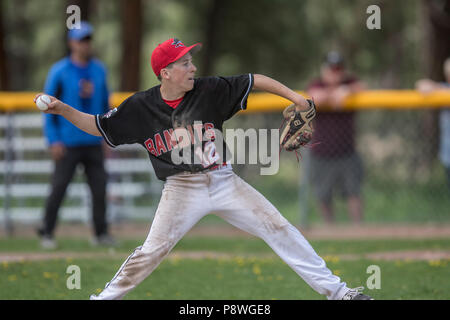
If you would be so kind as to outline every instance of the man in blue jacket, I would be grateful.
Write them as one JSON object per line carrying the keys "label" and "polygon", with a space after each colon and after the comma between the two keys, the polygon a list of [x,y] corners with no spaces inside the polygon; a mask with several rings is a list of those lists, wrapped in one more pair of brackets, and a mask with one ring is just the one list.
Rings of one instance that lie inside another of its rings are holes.
{"label": "man in blue jacket", "polygon": [[[106,190],[107,176],[104,166],[104,158],[102,146],[102,138],[90,135],[82,131],[63,118],[57,115],[44,114],[44,131],[55,166],[51,183],[52,185],[51,192],[47,200],[42,225],[38,230],[41,240],[41,244],[44,248],[51,249],[57,247],[54,238],[54,231],[56,226],[58,211],[63,200],[68,185],[72,179],[78,164],[83,165],[92,196],[92,209],[93,225],[95,233],[94,244],[111,245],[115,242],[108,232],[106,217]],[[68,43],[70,54],[53,65],[50,70],[44,88],[45,93],[56,97],[81,111],[92,114],[104,113],[109,110],[109,95],[106,78],[106,69],[100,61],[92,57],[91,39],[93,32],[92,26],[86,22],[82,22],[80,29],[71,29],[68,33]]]}

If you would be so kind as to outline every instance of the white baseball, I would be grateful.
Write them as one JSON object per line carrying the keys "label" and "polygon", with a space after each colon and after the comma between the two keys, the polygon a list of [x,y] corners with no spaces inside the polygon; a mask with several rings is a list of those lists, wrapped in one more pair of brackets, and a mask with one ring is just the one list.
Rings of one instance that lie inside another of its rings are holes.
{"label": "white baseball", "polygon": [[40,110],[44,111],[48,109],[48,104],[52,103],[51,102],[51,100],[49,96],[45,95],[40,95],[36,101],[36,105]]}

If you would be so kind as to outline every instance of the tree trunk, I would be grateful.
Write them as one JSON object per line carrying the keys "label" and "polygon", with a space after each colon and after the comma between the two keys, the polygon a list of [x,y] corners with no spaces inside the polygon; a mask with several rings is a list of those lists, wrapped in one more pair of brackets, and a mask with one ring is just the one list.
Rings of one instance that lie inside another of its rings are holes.
{"label": "tree trunk", "polygon": [[7,59],[6,49],[4,45],[4,33],[5,35],[4,28],[4,21],[3,2],[4,1],[0,0],[0,91],[4,91],[8,90],[9,86],[8,67],[7,69],[8,64]]}
{"label": "tree trunk", "polygon": [[443,63],[447,57],[450,57],[450,0],[442,0],[440,1],[424,1],[426,6],[427,12],[429,19],[429,44],[428,67],[428,76],[435,81],[444,81],[443,67]]}
{"label": "tree trunk", "polygon": [[120,89],[123,91],[135,91],[139,90],[140,82],[140,57],[141,49],[142,27],[142,9],[141,0],[122,0],[121,3],[122,25],[122,49],[121,76],[122,74]]}
{"label": "tree trunk", "polygon": [[217,48],[217,43],[219,43],[219,39],[217,39],[218,31],[219,31],[220,19],[219,15],[221,11],[224,7],[226,1],[220,0],[213,0],[208,11],[206,18],[207,25],[205,27],[205,40],[203,44],[202,53],[203,55],[202,74],[207,76],[211,75],[214,71],[214,66],[213,64],[216,56]]}

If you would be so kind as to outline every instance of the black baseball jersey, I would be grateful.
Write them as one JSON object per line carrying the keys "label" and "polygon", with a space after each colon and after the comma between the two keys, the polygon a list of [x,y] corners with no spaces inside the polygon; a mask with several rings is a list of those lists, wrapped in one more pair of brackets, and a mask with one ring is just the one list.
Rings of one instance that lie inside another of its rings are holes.
{"label": "black baseball jersey", "polygon": [[[148,153],[157,177],[165,181],[167,177],[184,171],[195,172],[203,171],[213,166],[227,161],[226,151],[219,155],[214,152],[215,148],[209,143],[215,139],[214,130],[222,131],[223,123],[240,110],[246,109],[248,96],[253,86],[253,74],[246,74],[232,77],[207,77],[195,79],[193,89],[185,94],[181,103],[174,109],[165,103],[162,98],[159,85],[142,92],[138,92],[127,99],[118,107],[102,115],[96,115],[96,124],[100,132],[108,144],[113,147],[123,144],[131,144],[138,143],[145,147]],[[187,150],[192,161],[174,162],[172,155],[173,151],[182,156]],[[223,141],[224,150],[228,149]],[[199,145],[203,153],[199,153]]]}

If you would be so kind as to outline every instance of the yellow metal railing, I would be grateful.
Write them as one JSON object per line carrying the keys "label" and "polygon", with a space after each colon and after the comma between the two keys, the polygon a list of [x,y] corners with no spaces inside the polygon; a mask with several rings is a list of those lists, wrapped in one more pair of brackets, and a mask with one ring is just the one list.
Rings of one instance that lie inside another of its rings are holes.
{"label": "yellow metal railing", "polygon": [[[344,110],[386,109],[407,109],[438,108],[450,106],[450,90],[441,90],[425,95],[413,90],[370,90],[349,96],[344,103]],[[39,111],[33,102],[33,99],[37,92],[0,92],[0,111],[6,112],[25,111]],[[249,95],[247,112],[270,112],[282,110],[290,103],[290,101],[272,94],[255,92]],[[111,95],[111,103],[112,107],[116,107],[129,96],[133,94],[132,92],[118,92]],[[303,91],[297,91],[304,96],[307,96]]]}

